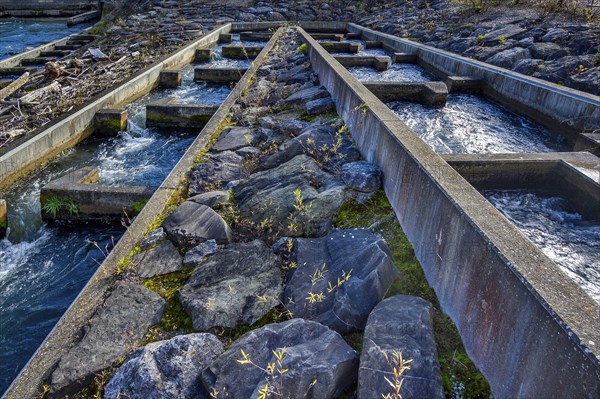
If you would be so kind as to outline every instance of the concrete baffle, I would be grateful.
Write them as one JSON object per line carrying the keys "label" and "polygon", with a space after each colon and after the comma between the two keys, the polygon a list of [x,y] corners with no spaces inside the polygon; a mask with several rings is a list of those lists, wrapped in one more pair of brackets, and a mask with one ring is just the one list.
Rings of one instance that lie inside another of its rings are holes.
{"label": "concrete baffle", "polygon": [[218,42],[221,43],[231,43],[233,40],[233,34],[220,34],[219,37]]}
{"label": "concrete baffle", "polygon": [[444,106],[447,100],[448,92],[446,85],[442,82],[363,82],[364,86],[370,90],[374,94],[383,101],[391,101],[404,100],[417,102],[433,106]]}
{"label": "concrete baffle", "polygon": [[157,101],[146,106],[146,126],[167,127],[196,128],[201,128],[205,126],[208,121],[217,110],[219,105],[191,104],[175,104],[175,98],[169,98]]}
{"label": "concrete baffle", "polygon": [[4,199],[0,199],[0,239],[2,239],[6,236],[7,226],[7,207],[6,202]]}
{"label": "concrete baffle", "polygon": [[392,62],[395,63],[417,63],[417,54],[403,53],[397,52],[393,54],[392,58]]}
{"label": "concrete baffle", "polygon": [[344,53],[352,53],[357,54],[360,50],[361,46],[359,43],[347,42],[323,42],[319,44],[321,44],[324,49],[331,53],[339,52]]}
{"label": "concrete baffle", "polygon": [[226,58],[237,59],[245,59],[256,58],[261,51],[262,51],[263,47],[257,46],[235,46],[229,45],[231,46],[224,46],[222,49],[222,56]]}
{"label": "concrete baffle", "polygon": [[113,135],[120,131],[126,130],[127,126],[128,113],[127,110],[121,109],[103,109],[96,112],[94,119],[94,131],[99,134],[106,135]]}
{"label": "concrete baffle", "polygon": [[365,41],[365,48],[369,49],[370,48],[383,48],[383,43],[380,41]]}
{"label": "concrete baffle", "polygon": [[240,40],[243,41],[269,41],[272,35],[270,32],[241,32],[240,35]]}
{"label": "concrete baffle", "polygon": [[213,55],[212,49],[196,49],[195,52],[195,59],[194,57],[195,62],[210,62],[212,59],[212,53]]}
{"label": "concrete baffle", "polygon": [[358,40],[362,39],[362,35],[363,34],[359,33],[348,32],[346,35],[346,39],[351,40]]}
{"label": "concrete baffle", "polygon": [[456,93],[475,94],[480,93],[482,85],[482,80],[475,76],[448,76],[445,82],[448,88],[448,92]]}
{"label": "concrete baffle", "polygon": [[335,56],[335,58],[340,64],[346,68],[356,66],[363,66],[375,68],[379,71],[384,71],[388,69],[391,63],[391,58],[388,56]]}
{"label": "concrete baffle", "polygon": [[342,41],[344,37],[344,35],[343,34],[329,33],[311,33],[311,36],[316,40],[327,40]]}
{"label": "concrete baffle", "polygon": [[246,69],[242,68],[219,68],[199,67],[195,69],[194,80],[199,81],[205,81],[221,83],[230,83],[239,81],[241,77],[246,73]]}
{"label": "concrete baffle", "polygon": [[179,70],[164,70],[160,72],[159,79],[159,83],[160,87],[167,88],[176,88],[181,85],[182,79],[182,72]]}

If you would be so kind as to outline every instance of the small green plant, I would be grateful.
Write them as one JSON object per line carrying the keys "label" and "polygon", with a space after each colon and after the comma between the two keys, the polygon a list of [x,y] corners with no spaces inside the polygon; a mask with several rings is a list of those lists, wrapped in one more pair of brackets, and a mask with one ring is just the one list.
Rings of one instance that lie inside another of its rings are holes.
{"label": "small green plant", "polygon": [[478,34],[476,38],[477,42],[482,43],[485,37],[485,35],[483,34]]}
{"label": "small green plant", "polygon": [[386,381],[392,389],[392,393],[382,394],[383,399],[402,399],[401,392],[400,393],[404,380],[403,373],[411,368],[407,365],[412,362],[412,359],[404,360],[401,352],[395,350],[388,355],[388,353],[382,350],[382,353],[392,372],[392,378],[384,377]]}
{"label": "small green plant", "polygon": [[143,199],[136,202],[132,205],[132,209],[134,213],[135,214],[139,214],[148,202],[148,199]]}
{"label": "small green plant", "polygon": [[51,196],[46,199],[42,208],[46,213],[50,215],[54,218],[62,211],[68,212],[71,215],[77,215],[79,212],[79,208],[76,202],[70,199],[62,199],[55,196]]}
{"label": "small green plant", "polygon": [[600,51],[599,51],[595,54],[594,58],[595,64],[600,64]]}
{"label": "small green plant", "polygon": [[507,40],[508,39],[504,36],[501,36],[498,38],[499,44],[505,44]]}
{"label": "small green plant", "polygon": [[297,48],[297,51],[305,55],[309,54],[308,53],[308,49],[306,44],[304,43]]}

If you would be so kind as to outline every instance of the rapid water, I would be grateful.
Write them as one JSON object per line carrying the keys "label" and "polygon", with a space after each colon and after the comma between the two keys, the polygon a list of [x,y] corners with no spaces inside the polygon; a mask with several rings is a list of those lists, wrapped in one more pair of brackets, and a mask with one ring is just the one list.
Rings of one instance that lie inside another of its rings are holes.
{"label": "rapid water", "polygon": [[241,41],[239,35],[234,33],[232,43],[220,43],[213,47],[213,58],[211,62],[193,64],[199,66],[205,66],[209,65],[215,68],[249,68],[253,59],[247,59],[241,60],[225,58],[222,55],[222,50],[224,46],[231,46],[264,47],[267,42],[257,41]]}
{"label": "rapid water", "polygon": [[93,24],[87,23],[80,24],[70,27],[66,27],[66,21],[37,21],[12,19],[0,21],[0,60],[22,52],[28,47],[36,47],[51,42],[78,32]]}
{"label": "rapid water", "polygon": [[595,300],[600,303],[600,221],[584,221],[580,215],[574,211],[565,199],[557,197],[545,197],[531,191],[515,190],[489,190],[481,193],[512,222],[535,244],[551,259],[557,263],[566,274],[577,282]]}
{"label": "rapid water", "polygon": [[362,82],[367,81],[403,82],[426,82],[439,80],[435,76],[419,66],[414,64],[404,63],[394,63],[385,71],[378,71],[374,68],[368,67],[349,67],[348,69],[352,75]]}
{"label": "rapid water", "polygon": [[416,103],[394,101],[387,104],[398,116],[406,124],[438,153],[506,153],[568,151],[572,149],[565,138],[557,134],[553,134],[543,127],[525,117],[510,112],[498,105],[479,96],[462,94],[449,94],[446,106],[440,109]]}

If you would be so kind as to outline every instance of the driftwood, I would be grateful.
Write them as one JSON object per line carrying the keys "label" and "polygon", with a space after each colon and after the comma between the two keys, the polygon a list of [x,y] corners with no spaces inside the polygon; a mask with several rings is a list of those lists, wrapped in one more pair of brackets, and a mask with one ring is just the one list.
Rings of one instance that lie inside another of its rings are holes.
{"label": "driftwood", "polygon": [[61,86],[56,80],[50,84],[27,94],[20,98],[20,102],[25,104],[30,103],[34,103],[40,100],[49,95],[61,92]]}
{"label": "driftwood", "polygon": [[24,74],[4,88],[0,90],[0,101],[4,100],[4,99],[12,94],[21,87],[25,84],[26,84],[29,79],[29,72],[25,72]]}

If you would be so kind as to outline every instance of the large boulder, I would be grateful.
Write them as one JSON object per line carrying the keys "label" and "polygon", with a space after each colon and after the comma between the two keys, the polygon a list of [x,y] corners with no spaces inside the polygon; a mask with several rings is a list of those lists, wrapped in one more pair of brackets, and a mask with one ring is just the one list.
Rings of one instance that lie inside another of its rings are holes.
{"label": "large boulder", "polygon": [[509,49],[505,50],[498,53],[485,60],[485,62],[501,67],[506,68],[510,68],[518,61],[524,59],[530,59],[531,55],[530,50],[518,47]]}
{"label": "large boulder", "polygon": [[229,150],[233,151],[252,144],[254,137],[254,133],[252,129],[245,127],[238,127],[236,126],[225,129],[219,136],[216,142],[212,147],[211,150],[215,152],[220,152]]}
{"label": "large boulder", "polygon": [[133,256],[131,263],[135,269],[136,273],[141,277],[148,278],[177,271],[182,268],[182,258],[177,249],[170,241],[163,241],[155,247],[150,249],[145,250]]}
{"label": "large boulder", "polygon": [[212,208],[218,205],[224,204],[230,201],[230,193],[227,191],[220,190],[222,191],[212,191],[196,195],[192,197],[188,198],[188,201],[194,202],[198,204],[207,206]]}
{"label": "large boulder", "polygon": [[282,290],[282,280],[279,260],[262,241],[257,240],[247,243],[235,243],[227,246],[199,264],[188,281],[178,292],[178,296],[183,306],[191,317],[195,330],[205,331],[213,327],[237,328],[243,325],[250,325],[257,321],[279,303]]}
{"label": "large boulder", "polygon": [[189,192],[191,196],[223,187],[231,181],[239,179],[246,175],[243,157],[231,151],[224,151],[217,154],[209,154],[205,155],[200,163],[192,168],[189,174]]}
{"label": "large boulder", "polygon": [[195,203],[191,201],[187,201],[182,204],[166,218],[162,225],[168,235],[174,239],[181,246],[189,248],[208,240],[213,239],[219,244],[228,244],[231,240],[232,234],[230,228],[220,215],[208,206]]}
{"label": "large boulder", "polygon": [[385,358],[383,351],[387,354],[389,359],[393,359],[393,352],[400,352],[405,361],[413,359],[408,365],[410,369],[404,372],[402,376],[404,380],[401,391],[402,398],[408,399],[413,398],[444,398],[440,367],[438,361],[431,317],[431,304],[425,300],[417,297],[407,296],[395,296],[385,300],[375,307],[368,319],[364,334],[362,349],[361,353],[357,394],[358,399],[370,399],[393,391],[386,380],[386,377],[393,380],[391,366]]}
{"label": "large boulder", "polygon": [[[399,274],[395,266],[389,249],[384,240],[365,229],[352,229],[348,230],[336,230],[324,238],[307,239],[303,238],[294,240],[292,259],[296,262],[297,267],[289,278],[284,292],[285,306],[296,316],[318,321],[343,334],[364,328],[369,313],[382,298]],[[324,294],[319,298],[308,298],[319,293]]]}
{"label": "large boulder", "polygon": [[341,176],[343,181],[352,189],[362,192],[375,192],[380,188],[382,183],[381,180],[382,172],[378,165],[364,161],[359,161],[342,165],[342,171]]}
{"label": "large boulder", "polygon": [[284,104],[293,107],[303,108],[306,103],[310,101],[322,98],[329,97],[329,93],[323,88],[319,86],[314,86],[296,92],[292,94],[283,101]]}
{"label": "large boulder", "polygon": [[552,59],[561,58],[569,55],[568,49],[560,45],[555,43],[543,42],[539,42],[533,44],[529,49],[533,57],[536,58],[545,60]]}
{"label": "large boulder", "polygon": [[238,360],[243,359],[242,351],[257,365],[264,368],[270,363],[278,364],[274,352],[283,353],[283,368],[289,370],[281,377],[277,374],[278,365],[275,373],[281,397],[298,399],[309,398],[317,399],[338,397],[342,392],[351,387],[356,377],[357,361],[357,354],[337,333],[318,323],[300,319],[293,319],[282,323],[270,324],[250,332],[234,342],[230,348],[202,373],[202,379],[206,387],[219,393],[219,398],[227,399],[240,398],[256,398],[259,392],[268,382],[272,387],[273,379],[268,377],[265,372],[249,364],[241,364]]}
{"label": "large boulder", "polygon": [[199,378],[201,370],[210,365],[224,350],[223,345],[215,335],[204,333],[177,336],[169,340],[151,343],[133,353],[129,358],[115,373],[105,389],[104,398],[109,399],[127,398],[132,399],[186,399],[190,398],[205,399],[211,399],[210,395],[201,383]]}
{"label": "large boulder", "polygon": [[122,282],[117,284],[112,293],[91,319],[89,328],[81,340],[74,345],[60,360],[56,369],[51,376],[51,388],[59,396],[71,390],[76,390],[89,384],[98,373],[116,363],[118,359],[126,355],[131,349],[146,333],[150,327],[159,323],[166,304],[165,300],[155,293],[140,285],[126,282]]}

